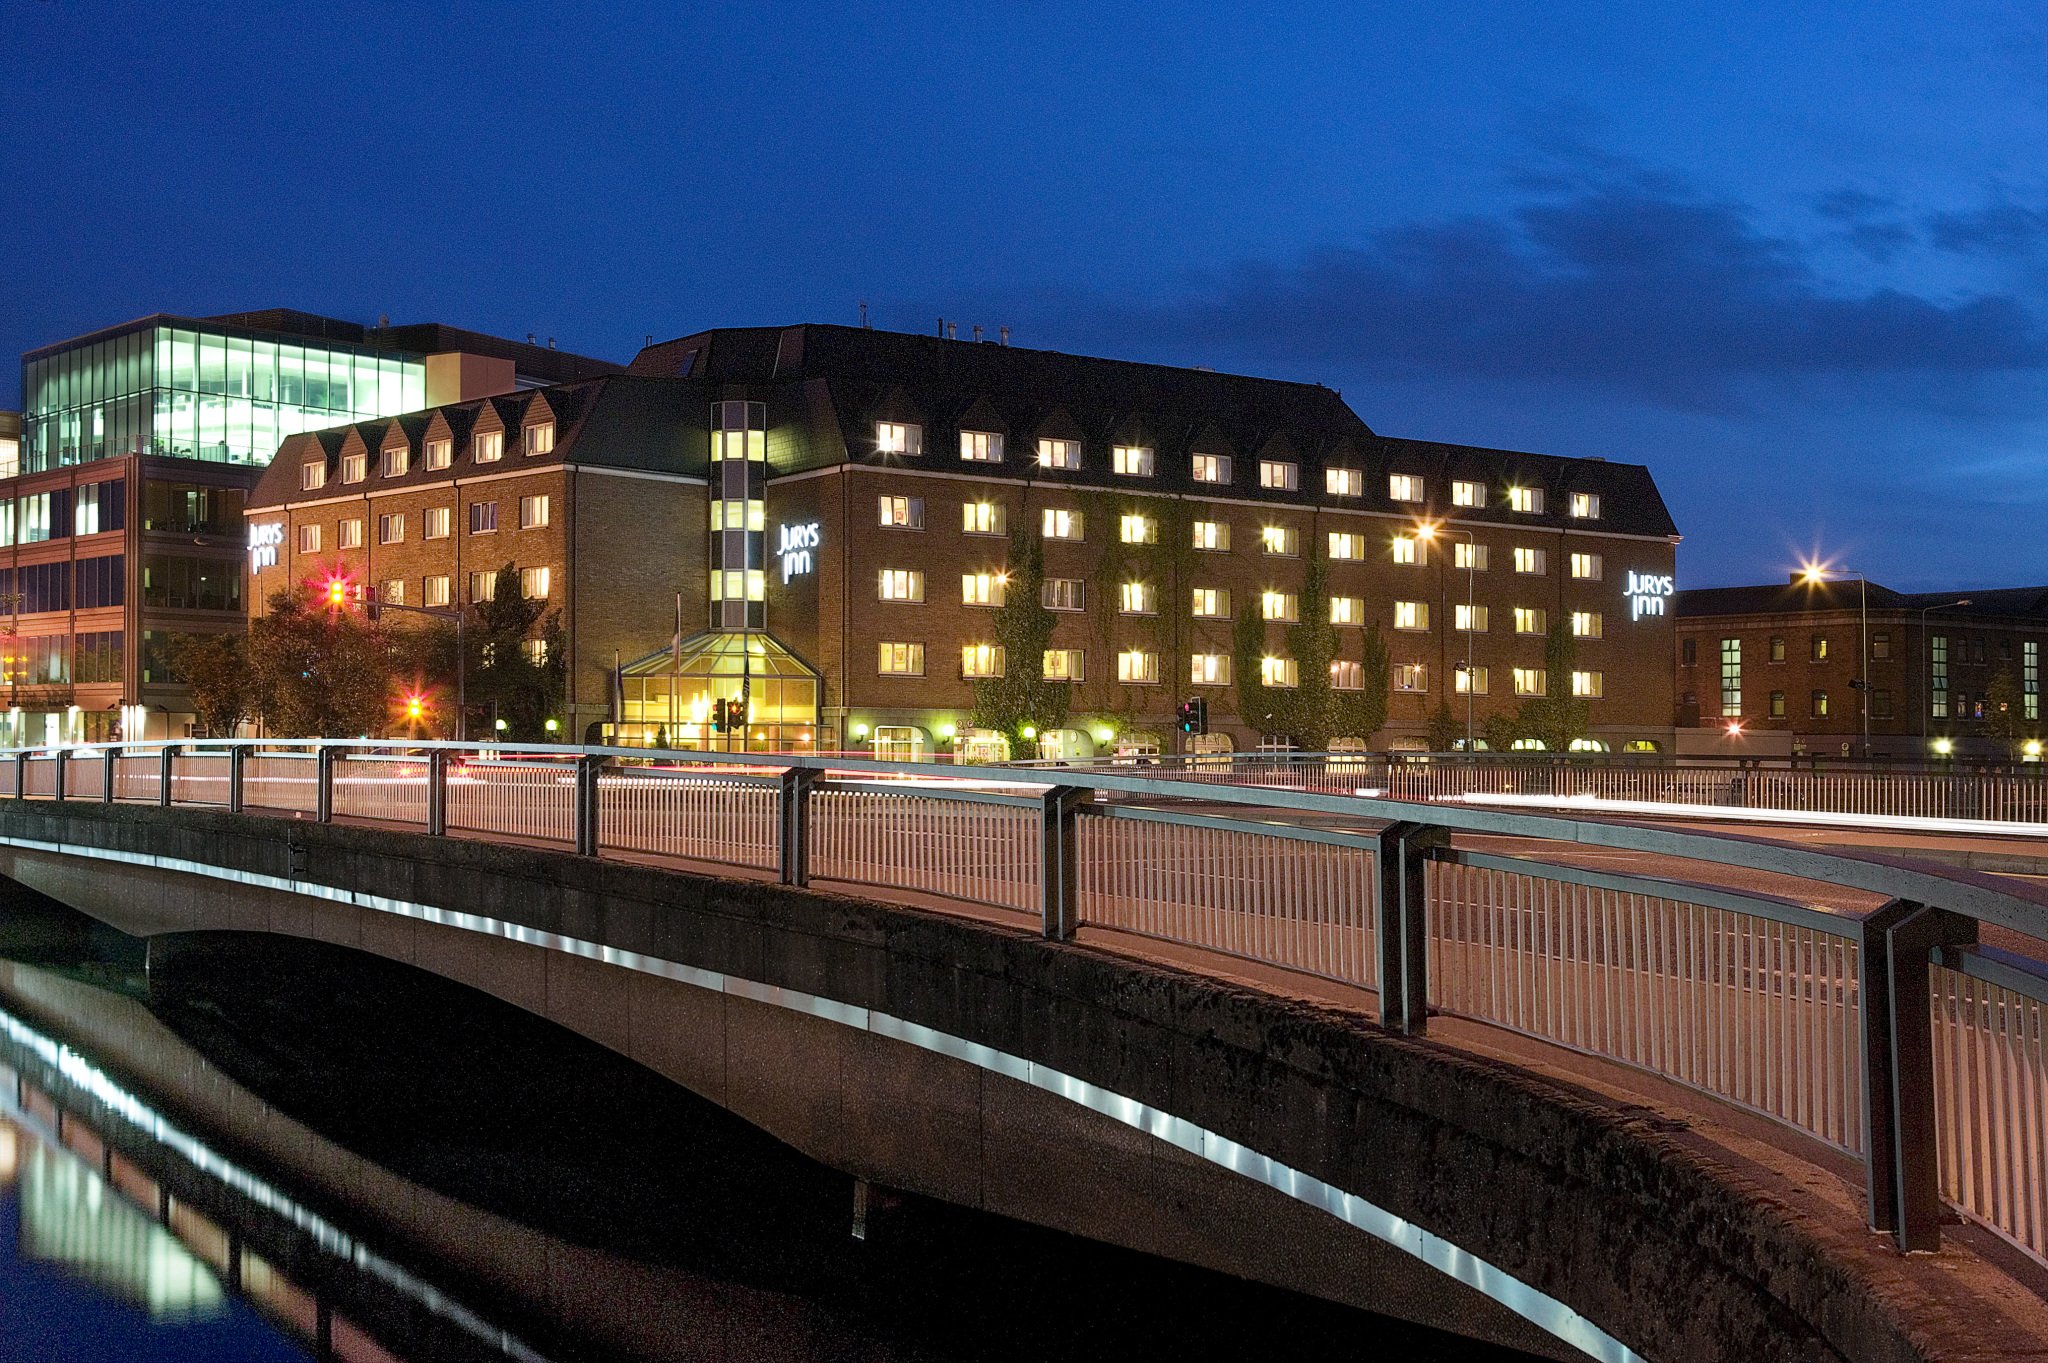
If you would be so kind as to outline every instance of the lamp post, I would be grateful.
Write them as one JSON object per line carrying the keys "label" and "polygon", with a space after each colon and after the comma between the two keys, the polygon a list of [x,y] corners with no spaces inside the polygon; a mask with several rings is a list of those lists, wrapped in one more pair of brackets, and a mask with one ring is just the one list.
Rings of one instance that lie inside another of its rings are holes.
{"label": "lamp post", "polygon": [[1476,679],[1472,662],[1472,641],[1476,626],[1474,606],[1474,586],[1476,578],[1476,538],[1472,530],[1418,521],[1417,536],[1424,543],[1433,543],[1440,533],[1464,535],[1469,547],[1467,568],[1468,582],[1467,615],[1465,624],[1466,654],[1463,669],[1467,702],[1465,749],[1468,755],[1474,753],[1474,738],[1473,709]]}
{"label": "lamp post", "polygon": [[1927,748],[1932,695],[1929,658],[1928,615],[1933,611],[1969,606],[1973,603],[1970,598],[1963,598],[1954,601],[1930,605],[1920,610],[1921,676],[1927,679],[1929,692],[1921,707],[1923,751]]}
{"label": "lamp post", "polygon": [[1855,577],[1859,583],[1860,611],[1860,650],[1856,678],[1851,681],[1852,689],[1859,693],[1862,735],[1862,757],[1868,761],[1870,755],[1870,688],[1868,676],[1869,649],[1868,644],[1868,613],[1867,580],[1862,572],[1821,564],[1809,565],[1803,570],[1802,577],[1808,586],[1816,586],[1828,580],[1830,574]]}

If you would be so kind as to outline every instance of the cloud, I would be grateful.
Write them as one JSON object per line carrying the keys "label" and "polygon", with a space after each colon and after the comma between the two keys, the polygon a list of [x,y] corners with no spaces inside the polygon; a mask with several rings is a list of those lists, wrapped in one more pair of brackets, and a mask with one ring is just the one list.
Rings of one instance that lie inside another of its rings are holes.
{"label": "cloud", "polygon": [[[1408,224],[1284,263],[1254,262],[1192,280],[1179,300],[1139,309],[1161,340],[1186,339],[1262,357],[1335,364],[1372,375],[1487,377],[1602,386],[1682,407],[1722,405],[1761,382],[1836,378],[1896,380],[1900,391],[2048,366],[2048,338],[2034,309],[2011,293],[1987,291],[1959,296],[1895,287],[1841,287],[1821,277],[1803,240],[1765,230],[1745,205],[1708,199],[1675,179],[1600,167],[1574,175],[1548,171],[1518,177],[1521,197],[1498,213]],[[1911,240],[1888,201],[1844,191],[1816,205],[1824,218],[1868,231],[1874,247]],[[2011,241],[2026,225],[2002,220],[1974,224],[1981,241]],[[1945,229],[1959,242],[1973,229],[1960,221]]]}
{"label": "cloud", "polygon": [[2048,255],[2048,209],[2004,201],[1971,210],[1937,213],[1927,218],[1928,237],[1936,247],[1960,255],[2011,259]]}

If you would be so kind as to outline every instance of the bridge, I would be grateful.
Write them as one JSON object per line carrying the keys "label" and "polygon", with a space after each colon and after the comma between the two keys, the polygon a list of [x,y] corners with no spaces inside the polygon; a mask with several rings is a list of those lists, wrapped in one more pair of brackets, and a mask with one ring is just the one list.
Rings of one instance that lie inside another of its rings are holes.
{"label": "bridge", "polygon": [[1563,1357],[1642,1359],[2039,1357],[2048,1331],[2048,891],[2034,880],[1726,828],[1744,813],[1844,821],[1841,837],[1994,835],[2013,848],[2045,834],[2034,775],[1706,773],[1665,765],[1406,764],[1347,754],[1133,767],[980,768],[784,756],[333,741],[121,745],[0,755],[0,873],[142,937],[254,930],[346,944],[472,984],[616,1048],[847,1172]]}

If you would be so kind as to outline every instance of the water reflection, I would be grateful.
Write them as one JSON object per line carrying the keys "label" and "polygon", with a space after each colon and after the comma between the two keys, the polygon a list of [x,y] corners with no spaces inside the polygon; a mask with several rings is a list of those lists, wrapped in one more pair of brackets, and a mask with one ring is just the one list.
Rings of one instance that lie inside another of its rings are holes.
{"label": "water reflection", "polygon": [[[213,1272],[166,1230],[113,1192],[106,1182],[75,1159],[32,1141],[22,1169],[18,1201],[20,1223],[19,1258],[59,1266],[109,1295],[143,1307],[154,1321],[214,1319],[225,1313],[226,1294]],[[19,1139],[16,1130],[7,1128],[9,1144]]]}

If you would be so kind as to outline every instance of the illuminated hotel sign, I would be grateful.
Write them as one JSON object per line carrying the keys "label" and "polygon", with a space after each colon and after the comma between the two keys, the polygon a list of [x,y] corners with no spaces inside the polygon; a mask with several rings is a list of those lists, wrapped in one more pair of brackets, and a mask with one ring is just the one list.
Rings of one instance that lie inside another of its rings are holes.
{"label": "illuminated hotel sign", "polygon": [[1669,598],[1674,594],[1675,584],[1672,575],[1645,575],[1632,570],[1627,573],[1626,587],[1623,594],[1630,604],[1631,620],[1639,620],[1646,616],[1665,616]]}
{"label": "illuminated hotel sign", "polygon": [[793,577],[810,574],[814,566],[814,551],[821,545],[820,524],[813,522],[797,525],[782,525],[778,527],[778,547],[776,552],[780,566],[782,583],[787,584]]}
{"label": "illuminated hotel sign", "polygon": [[249,529],[249,548],[252,571],[276,565],[280,548],[284,538],[284,527],[282,523],[253,523]]}

